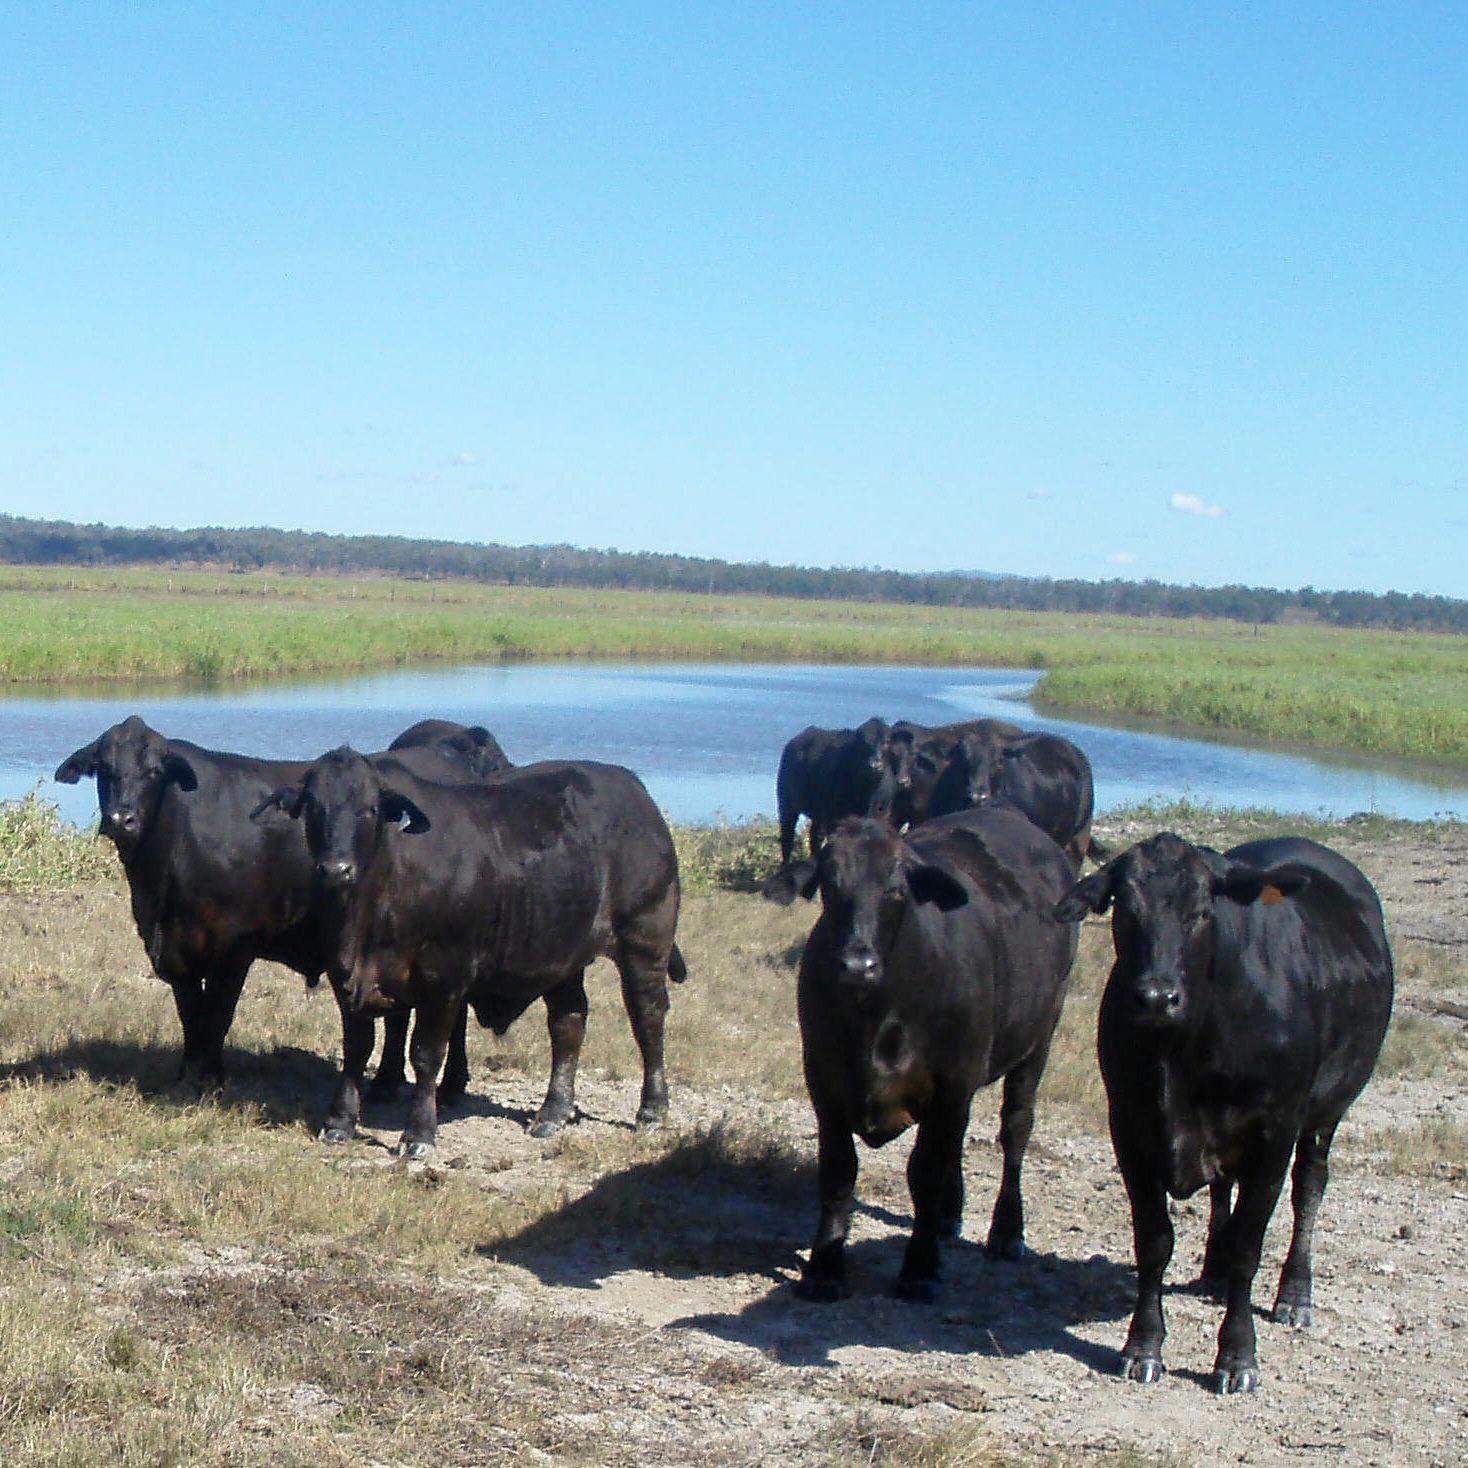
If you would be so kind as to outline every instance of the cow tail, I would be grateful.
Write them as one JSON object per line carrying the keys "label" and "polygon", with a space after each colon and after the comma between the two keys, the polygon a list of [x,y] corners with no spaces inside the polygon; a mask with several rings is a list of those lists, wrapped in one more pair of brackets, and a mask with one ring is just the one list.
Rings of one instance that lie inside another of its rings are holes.
{"label": "cow tail", "polygon": [[671,981],[682,984],[686,979],[688,971],[686,963],[680,950],[675,942],[671,949],[668,962],[668,976]]}

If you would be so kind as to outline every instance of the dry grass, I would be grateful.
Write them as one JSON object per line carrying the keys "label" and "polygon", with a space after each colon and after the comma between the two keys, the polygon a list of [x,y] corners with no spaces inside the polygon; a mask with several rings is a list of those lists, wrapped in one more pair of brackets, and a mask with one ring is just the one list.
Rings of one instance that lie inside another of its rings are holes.
{"label": "dry grass", "polygon": [[[233,1080],[221,1095],[201,1098],[171,1090],[178,1031],[169,992],[150,974],[112,865],[58,864],[39,841],[47,886],[0,893],[0,1181],[0,1451],[25,1464],[232,1464],[584,1462],[686,1462],[693,1419],[702,1462],[748,1462],[779,1381],[754,1353],[708,1357],[674,1334],[549,1310],[508,1286],[527,1257],[571,1260],[609,1247],[669,1279],[719,1271],[767,1274],[802,1245],[814,1181],[794,1013],[795,967],[816,907],[776,908],[748,893],[768,853],[726,831],[711,838],[679,931],[691,976],[674,994],[667,1047],[674,1089],[732,1098],[722,1121],[685,1121],[649,1138],[615,1125],[574,1127],[544,1147],[514,1133],[510,1161],[404,1169],[371,1145],[324,1150],[311,1132],[333,1082],[339,1025],[331,996],[268,964],[251,974],[227,1055]],[[819,1394],[803,1429],[831,1464],[1003,1464],[1030,1461],[975,1427],[972,1387],[927,1373],[917,1357],[910,1381],[872,1380],[853,1398]],[[1094,1058],[1095,1006],[1111,960],[1107,924],[1086,923],[1071,991],[1040,1097],[1039,1136],[1104,1132],[1104,1104]],[[1347,1148],[1351,1165],[1460,1186],[1468,1133],[1444,1116],[1363,1135]],[[1400,1009],[1382,1066],[1402,1086],[1461,1079],[1464,1047],[1456,1026],[1409,1003]],[[479,1031],[470,1038],[475,1094],[539,1093],[548,1060],[544,1027],[533,1011],[501,1042]],[[583,1065],[589,1078],[635,1082],[641,1070],[609,965],[591,974],[592,1021]],[[1398,952],[1404,999],[1425,999],[1465,984],[1461,957],[1409,943]],[[863,1180],[863,1196],[905,1213],[900,1172]],[[1048,1463],[1153,1463],[1123,1454],[1041,1456]],[[616,1414],[608,1419],[604,1383],[616,1379]],[[910,1410],[931,1402],[950,1415],[915,1418]]]}

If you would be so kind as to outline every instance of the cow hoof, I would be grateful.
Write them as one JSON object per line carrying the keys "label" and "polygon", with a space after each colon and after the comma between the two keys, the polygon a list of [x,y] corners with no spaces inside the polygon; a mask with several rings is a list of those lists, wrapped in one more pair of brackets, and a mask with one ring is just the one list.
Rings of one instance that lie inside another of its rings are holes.
{"label": "cow hoof", "polygon": [[938,1299],[939,1291],[938,1281],[934,1279],[906,1279],[899,1277],[894,1288],[895,1297],[910,1303],[921,1304],[932,1304]]}
{"label": "cow hoof", "polygon": [[1217,1395],[1230,1395],[1257,1390],[1259,1379],[1257,1368],[1249,1366],[1234,1368],[1215,1368],[1211,1378],[1211,1385]]}
{"label": "cow hoof", "polygon": [[799,1299],[815,1303],[833,1303],[846,1299],[849,1294],[849,1289],[844,1279],[825,1277],[814,1277],[803,1275],[793,1283],[793,1290]]}
{"label": "cow hoof", "polygon": [[421,1161],[427,1158],[432,1152],[435,1144],[431,1142],[413,1141],[404,1138],[397,1143],[393,1150],[393,1156],[410,1161]]}
{"label": "cow hoof", "polygon": [[343,1145],[352,1140],[353,1134],[352,1130],[338,1125],[328,1124],[321,1128],[318,1134],[318,1139],[325,1143],[333,1145]]}
{"label": "cow hoof", "polygon": [[534,1138],[549,1138],[563,1130],[567,1123],[567,1118],[552,1116],[538,1116],[529,1127],[529,1135]]}
{"label": "cow hoof", "polygon": [[1158,1357],[1124,1357],[1120,1361],[1117,1374],[1125,1379],[1134,1381],[1144,1385],[1153,1385],[1160,1381],[1166,1371],[1162,1362]]}
{"label": "cow hoof", "polygon": [[635,1119],[636,1129],[640,1132],[652,1131],[661,1128],[666,1120],[666,1109],[651,1111],[639,1111]]}
{"label": "cow hoof", "polygon": [[1273,1308],[1272,1317],[1276,1323],[1296,1328],[1309,1328],[1313,1322],[1312,1309],[1309,1303],[1294,1303],[1278,1301]]}
{"label": "cow hoof", "polygon": [[1024,1262],[1031,1256],[1022,1238],[1001,1242],[990,1241],[985,1247],[986,1254],[989,1258],[1014,1263]]}

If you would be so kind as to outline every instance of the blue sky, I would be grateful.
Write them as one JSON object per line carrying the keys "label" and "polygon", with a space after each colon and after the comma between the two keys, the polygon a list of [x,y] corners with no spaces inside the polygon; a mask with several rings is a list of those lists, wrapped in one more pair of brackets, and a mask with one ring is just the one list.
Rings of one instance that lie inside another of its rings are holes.
{"label": "blue sky", "polygon": [[133,525],[258,524],[518,543],[556,541],[784,562],[1468,593],[1468,7],[1453,5],[471,5],[438,3],[53,5],[0,0],[0,509]]}

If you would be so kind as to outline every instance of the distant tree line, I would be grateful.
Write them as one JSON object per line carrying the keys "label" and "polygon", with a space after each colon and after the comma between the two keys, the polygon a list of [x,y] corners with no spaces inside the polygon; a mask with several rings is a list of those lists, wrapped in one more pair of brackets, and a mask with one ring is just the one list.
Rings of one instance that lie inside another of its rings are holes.
{"label": "distant tree line", "polygon": [[823,568],[743,563],[659,553],[585,549],[568,545],[512,546],[381,536],[345,536],[267,528],[137,529],[0,516],[0,563],[95,566],[199,563],[248,570],[264,569],[464,579],[511,585],[662,590],[907,603],[922,605],[1225,619],[1269,624],[1294,616],[1342,626],[1468,632],[1468,600],[1393,592],[1284,590],[1238,585],[1207,587],[1156,582],[1060,580],[965,573],[903,573],[873,568]]}

